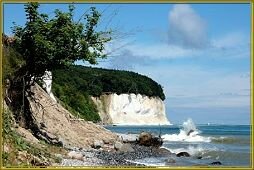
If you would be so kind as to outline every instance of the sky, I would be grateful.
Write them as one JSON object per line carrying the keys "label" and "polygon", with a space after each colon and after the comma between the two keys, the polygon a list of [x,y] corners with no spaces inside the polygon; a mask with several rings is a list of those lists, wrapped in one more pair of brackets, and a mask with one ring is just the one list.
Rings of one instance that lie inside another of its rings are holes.
{"label": "sky", "polygon": [[[95,67],[100,67],[113,69],[130,70],[150,77],[162,85],[166,97],[165,101],[167,116],[171,123],[176,124],[180,124],[190,117],[195,123],[202,124],[210,123],[223,124],[250,124],[250,25],[250,4],[75,4],[75,21],[79,20],[80,16],[91,6],[95,6],[103,14],[97,30],[106,30],[111,29],[115,30],[112,41],[106,45],[105,53],[108,54],[108,58],[100,61]],[[4,4],[4,31],[7,35],[11,35],[12,22],[16,22],[17,25],[24,25],[25,21],[24,4]],[[54,17],[54,9],[58,8],[62,10],[67,10],[68,5],[64,4],[42,4],[40,7],[40,12],[47,13],[50,17]],[[77,64],[88,65],[90,64],[78,61]]]}

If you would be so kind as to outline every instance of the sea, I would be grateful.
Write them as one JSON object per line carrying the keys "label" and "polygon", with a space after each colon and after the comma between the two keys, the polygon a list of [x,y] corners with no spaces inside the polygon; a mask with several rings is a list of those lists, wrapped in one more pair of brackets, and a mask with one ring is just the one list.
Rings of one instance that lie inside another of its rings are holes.
{"label": "sea", "polygon": [[176,154],[180,152],[187,152],[192,156],[188,157],[172,157],[176,162],[171,164],[167,163],[170,157],[151,157],[133,161],[133,162],[149,166],[202,166],[211,165],[212,162],[222,162],[219,166],[242,167],[251,167],[251,125],[229,125],[207,124],[197,124],[197,126],[191,118],[181,124],[176,125],[150,126],[129,126],[125,125],[109,126],[104,127],[119,134],[125,134],[137,136],[139,134],[144,131],[149,132],[156,136],[161,135],[164,141],[162,147]]}

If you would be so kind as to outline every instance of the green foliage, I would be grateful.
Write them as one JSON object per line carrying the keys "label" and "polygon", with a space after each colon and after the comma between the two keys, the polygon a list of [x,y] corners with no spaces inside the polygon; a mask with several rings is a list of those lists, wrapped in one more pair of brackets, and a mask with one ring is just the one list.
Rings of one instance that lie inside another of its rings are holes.
{"label": "green foliage", "polygon": [[96,28],[100,19],[101,15],[96,9],[95,7],[90,8],[90,13],[86,14],[82,21],[74,21],[74,6],[70,4],[68,12],[63,12],[57,9],[54,13],[55,15],[52,19],[46,14],[38,12],[39,4],[33,2],[25,5],[26,19],[26,23],[24,27],[15,25],[13,28],[14,38],[14,45],[25,61],[25,64],[22,68],[23,75],[30,76],[41,77],[47,69],[51,71],[55,69],[71,65],[77,60],[85,60],[92,64],[97,64],[97,58],[105,58],[106,56],[102,53],[104,49],[104,44],[111,40],[111,31],[97,31]]}
{"label": "green foliage", "polygon": [[[66,84],[65,82],[60,82],[54,83],[55,79],[54,78],[53,85],[53,93],[61,100],[61,104],[68,110],[76,116],[80,118],[82,118],[86,120],[96,122],[100,121],[100,117],[96,108],[96,107],[93,102],[89,96],[86,92],[87,91],[83,91],[80,89],[76,89],[74,85],[79,82],[71,82],[75,84]],[[67,78],[66,80],[68,81],[72,79]]]}
{"label": "green foliage", "polygon": [[28,147],[28,143],[23,140],[23,138],[14,131],[12,129],[12,127],[11,129],[14,120],[11,119],[11,113],[12,115],[11,111],[6,108],[5,107],[3,114],[4,121],[3,122],[3,137],[5,140],[10,139],[11,139],[15,146],[18,150],[26,150]]}
{"label": "green foliage", "polygon": [[121,94],[122,93],[132,93],[146,95],[151,97],[153,96],[157,96],[164,100],[165,98],[162,87],[158,83],[147,77],[134,72],[114,70],[103,69],[99,68],[95,68],[80,66],[72,66],[67,69],[60,69],[53,71],[53,92],[64,104],[67,109],[76,115],[87,120],[90,120],[95,122],[101,120],[97,112],[96,108],[89,95],[94,96],[99,96],[105,92]]}
{"label": "green foliage", "polygon": [[111,70],[99,68],[94,68],[82,66],[72,66],[67,69],[61,69],[53,71],[53,89],[57,97],[59,97],[62,101],[66,102],[67,98],[71,98],[73,95],[73,99],[80,98],[80,102],[82,100],[78,94],[90,95],[95,96],[99,96],[103,93],[118,93],[116,94],[127,93],[142,94],[150,97],[155,96],[160,97],[163,101],[165,98],[162,87],[156,82],[150,78],[147,77],[134,72],[126,71],[115,70]]}
{"label": "green foliage", "polygon": [[9,79],[13,79],[15,72],[19,70],[24,64],[25,63],[21,56],[15,49],[10,46],[8,46],[5,44],[3,44],[3,77],[4,80]]}

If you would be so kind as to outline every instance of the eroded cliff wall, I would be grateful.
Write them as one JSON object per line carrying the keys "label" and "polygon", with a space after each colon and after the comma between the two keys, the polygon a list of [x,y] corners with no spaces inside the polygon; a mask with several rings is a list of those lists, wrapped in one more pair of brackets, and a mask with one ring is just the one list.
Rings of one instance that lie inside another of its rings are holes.
{"label": "eroded cliff wall", "polygon": [[170,124],[166,116],[165,110],[165,106],[162,100],[158,97],[151,97],[145,96],[138,94],[119,94],[121,95],[113,94],[105,94],[99,97],[92,97],[93,101],[97,106],[99,113],[103,123],[110,124],[133,125],[166,125]]}

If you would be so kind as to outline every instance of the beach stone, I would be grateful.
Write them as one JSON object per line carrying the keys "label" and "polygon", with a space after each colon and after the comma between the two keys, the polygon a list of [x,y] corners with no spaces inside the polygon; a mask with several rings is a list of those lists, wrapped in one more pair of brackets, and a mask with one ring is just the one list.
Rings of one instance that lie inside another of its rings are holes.
{"label": "beach stone", "polygon": [[80,153],[73,151],[72,151],[68,153],[68,157],[72,159],[75,159],[83,161],[83,155]]}
{"label": "beach stone", "polygon": [[223,164],[219,161],[214,161],[216,162],[212,162],[211,165],[221,165]]}
{"label": "beach stone", "polygon": [[126,143],[127,144],[123,144],[120,148],[119,151],[122,152],[134,152],[135,151],[130,144]]}
{"label": "beach stone", "polygon": [[153,137],[150,133],[146,132],[141,132],[143,133],[140,133],[139,137],[139,141],[138,141],[140,145],[149,146],[159,147],[162,146],[163,143],[162,138],[158,137]]}
{"label": "beach stone", "polygon": [[136,143],[138,140],[138,135],[130,134],[120,134],[119,136],[119,140],[123,142],[124,143]]}
{"label": "beach stone", "polygon": [[190,157],[190,154],[186,152],[179,152],[179,153],[175,155],[178,157]]}
{"label": "beach stone", "polygon": [[166,156],[171,155],[171,152],[165,148],[158,148],[160,149],[156,149],[156,154],[160,155],[161,156]]}
{"label": "beach stone", "polygon": [[118,141],[116,141],[114,145],[114,148],[117,150],[119,150],[122,146],[124,144]]}
{"label": "beach stone", "polygon": [[151,144],[152,135],[150,133],[146,132],[142,132],[141,134],[140,132],[139,139],[139,144],[141,145],[150,146]]}
{"label": "beach stone", "polygon": [[92,148],[99,149],[104,146],[102,145],[104,144],[103,141],[99,140],[95,140],[92,146]]}

